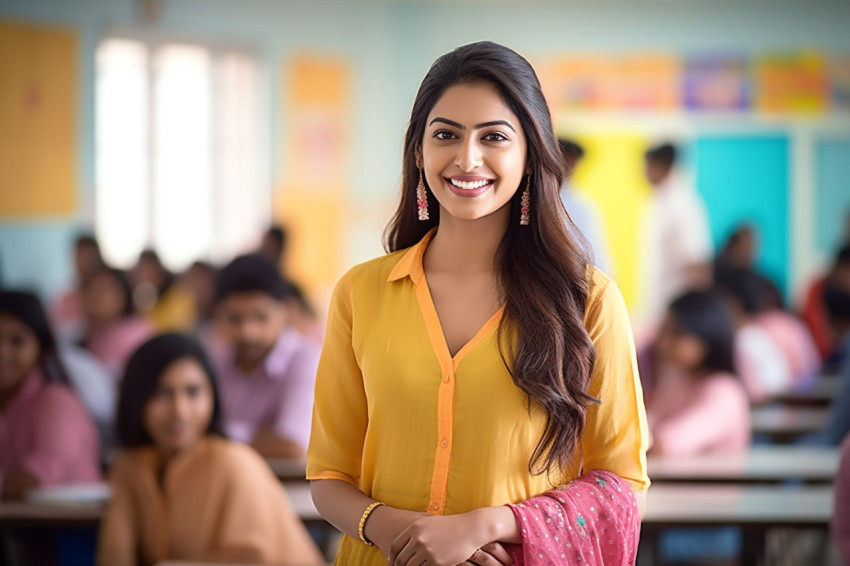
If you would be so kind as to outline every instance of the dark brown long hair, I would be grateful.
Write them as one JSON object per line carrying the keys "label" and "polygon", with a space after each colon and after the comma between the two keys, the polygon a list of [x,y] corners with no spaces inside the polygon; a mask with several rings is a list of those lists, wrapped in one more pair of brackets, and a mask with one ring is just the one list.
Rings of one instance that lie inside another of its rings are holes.
{"label": "dark brown long hair", "polygon": [[416,192],[419,176],[415,154],[422,144],[427,116],[447,88],[455,85],[482,83],[493,85],[521,123],[528,142],[527,164],[530,171],[530,226],[520,226],[521,189],[510,199],[510,223],[496,254],[497,279],[505,305],[505,315],[499,328],[500,352],[516,385],[546,412],[546,427],[529,463],[529,470],[535,474],[559,471],[571,464],[582,433],[590,398],[586,392],[596,353],[583,323],[588,287],[587,271],[589,260],[584,246],[569,234],[569,221],[558,193],[564,177],[562,158],[552,124],[551,117],[536,74],[528,62],[516,52],[492,42],[481,42],[460,47],[436,60],[422,82],[414,102],[404,144],[402,192],[399,206],[385,233],[385,249],[393,252],[416,244],[432,228],[439,224],[439,206],[428,188],[430,221],[418,221]]}

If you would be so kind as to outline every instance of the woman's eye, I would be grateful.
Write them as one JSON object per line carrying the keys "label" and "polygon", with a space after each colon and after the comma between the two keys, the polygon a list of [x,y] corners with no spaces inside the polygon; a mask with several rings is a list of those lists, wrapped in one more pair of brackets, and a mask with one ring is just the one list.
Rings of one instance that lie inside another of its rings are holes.
{"label": "woman's eye", "polygon": [[448,140],[452,139],[456,137],[454,133],[446,130],[437,130],[433,135],[434,138],[440,140]]}
{"label": "woman's eye", "polygon": [[482,137],[486,141],[496,141],[494,142],[508,141],[509,138],[503,134],[499,132],[491,132]]}

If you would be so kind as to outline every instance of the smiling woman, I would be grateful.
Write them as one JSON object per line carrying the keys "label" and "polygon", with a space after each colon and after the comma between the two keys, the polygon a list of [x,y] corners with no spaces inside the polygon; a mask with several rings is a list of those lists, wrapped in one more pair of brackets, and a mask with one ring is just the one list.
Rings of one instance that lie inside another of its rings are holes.
{"label": "smiling woman", "polygon": [[[563,563],[567,548],[586,564],[628,564],[634,557],[640,503],[648,482],[645,469],[646,423],[627,312],[617,287],[590,264],[580,245],[570,235],[568,219],[558,196],[564,169],[547,106],[534,71],[522,56],[498,44],[484,42],[463,46],[437,60],[424,79],[415,100],[405,141],[401,200],[385,236],[388,255],[357,266],[342,278],[334,294],[317,382],[307,474],[318,510],[344,533],[337,564],[435,566],[462,564]],[[537,496],[551,499],[554,505],[530,504],[562,517],[547,529],[569,544],[550,546],[521,525],[535,518],[522,503]],[[599,538],[606,529],[618,536]]]}

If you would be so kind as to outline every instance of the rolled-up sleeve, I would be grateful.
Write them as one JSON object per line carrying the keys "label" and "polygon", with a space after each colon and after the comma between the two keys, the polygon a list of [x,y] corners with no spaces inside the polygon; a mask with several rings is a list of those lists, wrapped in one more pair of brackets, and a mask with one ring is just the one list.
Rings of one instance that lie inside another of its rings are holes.
{"label": "rolled-up sleeve", "polygon": [[626,307],[619,288],[598,270],[594,270],[585,315],[585,325],[596,350],[596,357],[587,393],[602,402],[589,405],[584,433],[581,440],[584,471],[605,470],[616,474],[626,480],[636,492],[645,491],[650,484],[646,469],[646,453],[649,437],[642,392],[637,366],[633,335]]}
{"label": "rolled-up sleeve", "polygon": [[315,388],[311,435],[308,451],[307,479],[340,479],[359,487],[364,440],[368,422],[367,402],[361,370],[357,362],[352,340],[352,330],[354,322],[352,288],[353,272],[349,273],[340,280],[334,291],[329,312],[327,330],[318,368]]}

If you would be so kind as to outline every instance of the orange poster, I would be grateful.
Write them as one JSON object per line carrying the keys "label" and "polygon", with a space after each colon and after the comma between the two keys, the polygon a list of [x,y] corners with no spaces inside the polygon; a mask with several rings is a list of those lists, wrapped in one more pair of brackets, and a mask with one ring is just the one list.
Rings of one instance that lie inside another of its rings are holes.
{"label": "orange poster", "polygon": [[796,53],[769,55],[758,58],[755,63],[754,70],[756,108],[760,111],[770,113],[822,113],[829,107],[830,93],[827,67],[824,58],[816,52],[801,52]]}
{"label": "orange poster", "polygon": [[77,39],[72,31],[56,28],[38,27],[0,19],[0,65],[3,75],[0,85],[0,169],[2,176],[0,183],[0,218],[70,214],[76,209],[76,173]]}
{"label": "orange poster", "polygon": [[288,271],[310,290],[322,292],[333,284],[339,276],[346,231],[345,214],[348,209],[350,179],[349,126],[351,122],[352,76],[349,62],[341,58],[301,55],[284,65],[282,80],[282,91],[287,102],[284,106],[282,130],[283,167],[281,185],[274,198],[273,220],[287,225],[292,239]]}

